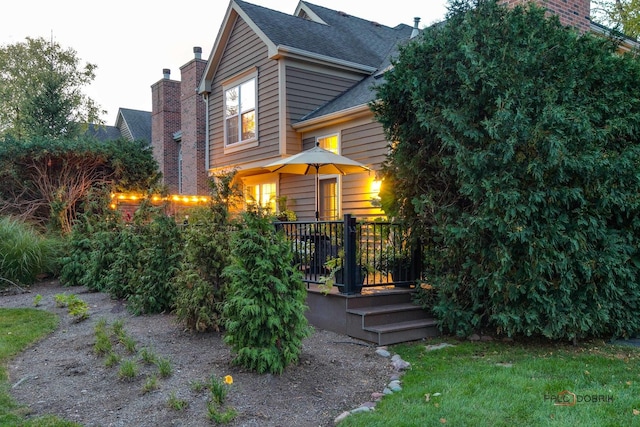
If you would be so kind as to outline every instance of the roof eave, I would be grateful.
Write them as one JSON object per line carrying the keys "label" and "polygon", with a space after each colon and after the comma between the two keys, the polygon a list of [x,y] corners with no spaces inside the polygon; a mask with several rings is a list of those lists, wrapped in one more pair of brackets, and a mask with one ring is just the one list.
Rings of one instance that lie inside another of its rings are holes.
{"label": "roof eave", "polygon": [[590,24],[590,28],[591,32],[609,37],[614,37],[620,40],[619,46],[622,51],[627,52],[636,49],[640,48],[640,43],[637,41],[621,33],[617,33],[613,30],[602,25],[592,21]]}
{"label": "roof eave", "polygon": [[335,125],[372,115],[373,114],[368,104],[360,104],[362,105],[355,106],[325,115],[302,121],[292,124],[292,128],[298,132],[309,132],[321,128]]}
{"label": "roof eave", "polygon": [[307,61],[325,65],[329,65],[337,68],[354,71],[368,75],[370,75],[378,69],[378,68],[370,66],[336,58],[325,55],[318,54],[304,50],[284,45],[279,45],[269,52],[269,54],[271,59],[277,59],[284,57],[295,59],[303,59]]}

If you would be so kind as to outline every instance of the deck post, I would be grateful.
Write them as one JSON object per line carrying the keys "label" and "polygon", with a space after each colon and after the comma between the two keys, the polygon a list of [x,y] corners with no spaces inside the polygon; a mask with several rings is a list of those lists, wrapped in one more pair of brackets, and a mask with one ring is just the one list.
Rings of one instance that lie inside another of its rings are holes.
{"label": "deck post", "polygon": [[412,245],[411,260],[410,272],[409,279],[414,280],[421,279],[422,265],[422,259],[423,253],[422,242],[420,238],[415,238]]}
{"label": "deck post", "polygon": [[345,214],[344,217],[344,284],[343,293],[346,294],[353,294],[357,293],[356,286],[356,243],[356,219],[350,214]]}

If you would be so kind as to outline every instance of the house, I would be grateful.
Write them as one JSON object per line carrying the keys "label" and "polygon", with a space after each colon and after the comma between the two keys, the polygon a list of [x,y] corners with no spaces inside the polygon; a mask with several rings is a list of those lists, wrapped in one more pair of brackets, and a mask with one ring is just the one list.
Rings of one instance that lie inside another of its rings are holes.
{"label": "house", "polygon": [[114,126],[102,126],[90,124],[86,132],[86,134],[94,137],[102,141],[123,138],[130,141],[139,140],[145,141],[151,145],[151,113],[147,111],[137,110],[132,109],[120,108],[116,118],[116,122]]}
{"label": "house", "polygon": [[[358,218],[374,218],[384,215],[374,202],[378,191],[375,171],[380,171],[390,144],[368,106],[375,98],[374,85],[381,84],[399,46],[420,34],[419,18],[414,18],[413,25],[401,24],[391,27],[301,0],[291,15],[239,0],[231,0],[209,57],[203,61],[197,51],[194,59],[181,68],[183,81],[172,81],[168,75],[153,86],[153,151],[164,167],[165,183],[183,191],[188,175],[200,177],[235,170],[244,187],[246,202],[279,209],[277,199],[286,196],[289,209],[295,211],[300,221],[315,220],[316,188],[314,176],[272,173],[264,166],[318,145],[367,165],[372,171],[343,176],[323,175],[319,177],[319,220],[340,219],[346,212]],[[382,344],[421,338],[434,333],[434,323],[411,303],[411,289],[394,289],[394,294],[341,295],[329,298],[308,292],[309,320],[316,326]],[[557,13],[564,24],[574,26],[585,32],[590,30],[589,0],[540,1],[553,13]],[[187,167],[186,156],[196,160]],[[510,0],[507,4],[514,5],[525,1]],[[185,116],[187,111],[197,112],[197,116]]]}
{"label": "house", "polygon": [[[239,0],[231,0],[212,50],[206,61],[201,58],[201,48],[194,48],[194,58],[181,68],[181,80],[170,80],[170,70],[164,70],[164,78],[152,86],[152,145],[169,191],[178,194],[208,194],[208,176],[235,170],[245,189],[246,202],[269,206],[274,212],[278,210],[277,199],[285,195],[288,209],[295,211],[299,220],[314,220],[316,204],[315,176],[269,173],[263,166],[319,145],[367,165],[373,172],[345,176],[325,175],[319,177],[318,188],[320,219],[340,219],[345,212],[360,218],[375,218],[384,214],[375,204],[379,187],[375,171],[379,170],[389,148],[382,127],[375,120],[367,104],[375,98],[372,86],[381,83],[399,44],[406,42],[418,34],[419,17],[412,24],[390,27],[301,0],[292,15],[286,14]],[[562,23],[587,31],[591,29],[589,0],[554,1],[540,0],[541,4],[560,16]],[[504,0],[507,5],[524,4],[526,0]]]}

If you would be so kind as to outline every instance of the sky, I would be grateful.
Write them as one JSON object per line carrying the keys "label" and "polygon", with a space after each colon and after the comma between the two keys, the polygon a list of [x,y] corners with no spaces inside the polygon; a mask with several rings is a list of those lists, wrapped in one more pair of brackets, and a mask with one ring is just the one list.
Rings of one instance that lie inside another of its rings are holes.
{"label": "sky", "polygon": [[[0,45],[4,46],[25,41],[26,37],[52,39],[64,48],[75,50],[81,64],[91,63],[97,65],[96,76],[92,84],[83,91],[107,112],[101,117],[106,125],[114,125],[119,107],[151,111],[151,86],[163,78],[162,69],[171,69],[171,79],[180,79],[180,67],[193,59],[193,47],[201,46],[203,60],[208,58],[229,5],[229,0],[184,0],[166,3],[151,3],[132,0],[116,0],[92,2],[88,8],[86,0],[25,0],[13,2],[3,10],[3,21],[0,27]],[[312,0],[311,3],[336,10],[393,27],[402,23],[413,26],[414,17],[421,17],[420,27],[442,20],[446,12],[447,0],[395,0],[374,6],[372,0]],[[299,0],[246,0],[251,3],[289,14],[295,11]]]}

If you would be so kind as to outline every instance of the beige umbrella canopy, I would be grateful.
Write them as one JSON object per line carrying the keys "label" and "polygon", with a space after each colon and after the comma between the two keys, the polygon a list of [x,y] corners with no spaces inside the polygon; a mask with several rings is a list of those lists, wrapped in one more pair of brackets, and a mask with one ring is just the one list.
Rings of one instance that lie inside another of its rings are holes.
{"label": "beige umbrella canopy", "polygon": [[363,172],[371,170],[368,167],[347,157],[339,155],[318,146],[301,152],[293,156],[276,161],[265,166],[265,168],[272,172],[289,173],[293,174],[306,175],[315,174],[316,188],[316,206],[315,217],[318,221],[319,213],[319,174],[339,174],[344,175]]}

